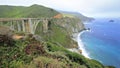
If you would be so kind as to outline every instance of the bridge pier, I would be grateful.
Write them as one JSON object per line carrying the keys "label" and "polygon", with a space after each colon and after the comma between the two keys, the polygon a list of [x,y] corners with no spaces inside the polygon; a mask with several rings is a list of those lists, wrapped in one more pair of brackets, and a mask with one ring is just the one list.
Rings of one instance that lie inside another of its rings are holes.
{"label": "bridge pier", "polygon": [[30,32],[30,33],[34,34],[33,28],[33,24],[31,19],[28,19],[29,26]]}
{"label": "bridge pier", "polygon": [[46,19],[44,20],[43,21],[43,31],[44,33],[48,32],[48,20]]}
{"label": "bridge pier", "polygon": [[17,21],[18,32],[19,31],[21,31],[21,27],[19,21]]}
{"label": "bridge pier", "polygon": [[25,24],[23,23],[25,23],[23,19],[22,22],[22,31],[25,32]]}
{"label": "bridge pier", "polygon": [[14,30],[15,30],[14,23],[15,22],[11,21],[11,29]]}
{"label": "bridge pier", "polygon": [[49,24],[48,20],[50,19],[44,18],[0,18],[0,25],[8,26],[9,27],[13,30],[15,30],[19,32],[21,31],[26,32],[33,34],[35,33],[37,27],[41,20],[42,24],[42,30],[44,33],[48,32],[48,22]]}

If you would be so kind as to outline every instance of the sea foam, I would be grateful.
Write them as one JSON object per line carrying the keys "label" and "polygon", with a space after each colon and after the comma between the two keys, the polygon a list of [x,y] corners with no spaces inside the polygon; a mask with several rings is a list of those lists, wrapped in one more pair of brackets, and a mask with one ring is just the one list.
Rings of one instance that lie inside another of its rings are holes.
{"label": "sea foam", "polygon": [[85,31],[83,31],[79,33],[77,38],[78,46],[79,49],[82,50],[82,55],[83,55],[88,58],[90,58],[89,55],[89,53],[85,50],[84,43],[83,45],[82,41],[80,37]]}

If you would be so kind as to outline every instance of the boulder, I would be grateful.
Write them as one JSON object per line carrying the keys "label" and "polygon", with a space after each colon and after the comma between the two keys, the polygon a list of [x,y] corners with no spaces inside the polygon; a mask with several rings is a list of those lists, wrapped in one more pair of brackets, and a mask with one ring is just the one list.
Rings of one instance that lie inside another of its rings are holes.
{"label": "boulder", "polygon": [[4,26],[0,26],[0,44],[4,45],[5,44],[11,46],[13,46],[15,42],[14,41],[12,38],[13,34],[13,30],[12,30],[8,27]]}
{"label": "boulder", "polygon": [[5,35],[9,37],[12,37],[14,31],[8,27],[6,26],[0,26],[0,35]]}

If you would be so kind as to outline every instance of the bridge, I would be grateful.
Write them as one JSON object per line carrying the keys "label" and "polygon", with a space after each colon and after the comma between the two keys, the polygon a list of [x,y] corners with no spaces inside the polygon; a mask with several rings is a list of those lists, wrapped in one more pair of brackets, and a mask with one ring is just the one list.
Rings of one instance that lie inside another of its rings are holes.
{"label": "bridge", "polygon": [[49,20],[53,19],[51,18],[0,18],[0,25],[8,26],[9,27],[13,30],[15,30],[20,32],[21,31],[30,33],[34,34],[36,30],[37,26],[41,21],[43,23],[42,27],[43,25],[43,31],[46,32],[47,32],[48,28],[47,25],[48,27]]}

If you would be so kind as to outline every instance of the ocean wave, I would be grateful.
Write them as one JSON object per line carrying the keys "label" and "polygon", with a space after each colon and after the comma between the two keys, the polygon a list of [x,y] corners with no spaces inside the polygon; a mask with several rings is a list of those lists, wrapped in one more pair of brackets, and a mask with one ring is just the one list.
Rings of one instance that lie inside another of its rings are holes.
{"label": "ocean wave", "polygon": [[90,58],[89,54],[90,53],[86,51],[83,43],[82,42],[81,38],[79,37],[85,32],[87,31],[83,31],[79,33],[77,38],[78,46],[79,49],[82,50],[82,55],[83,55],[88,58]]}

